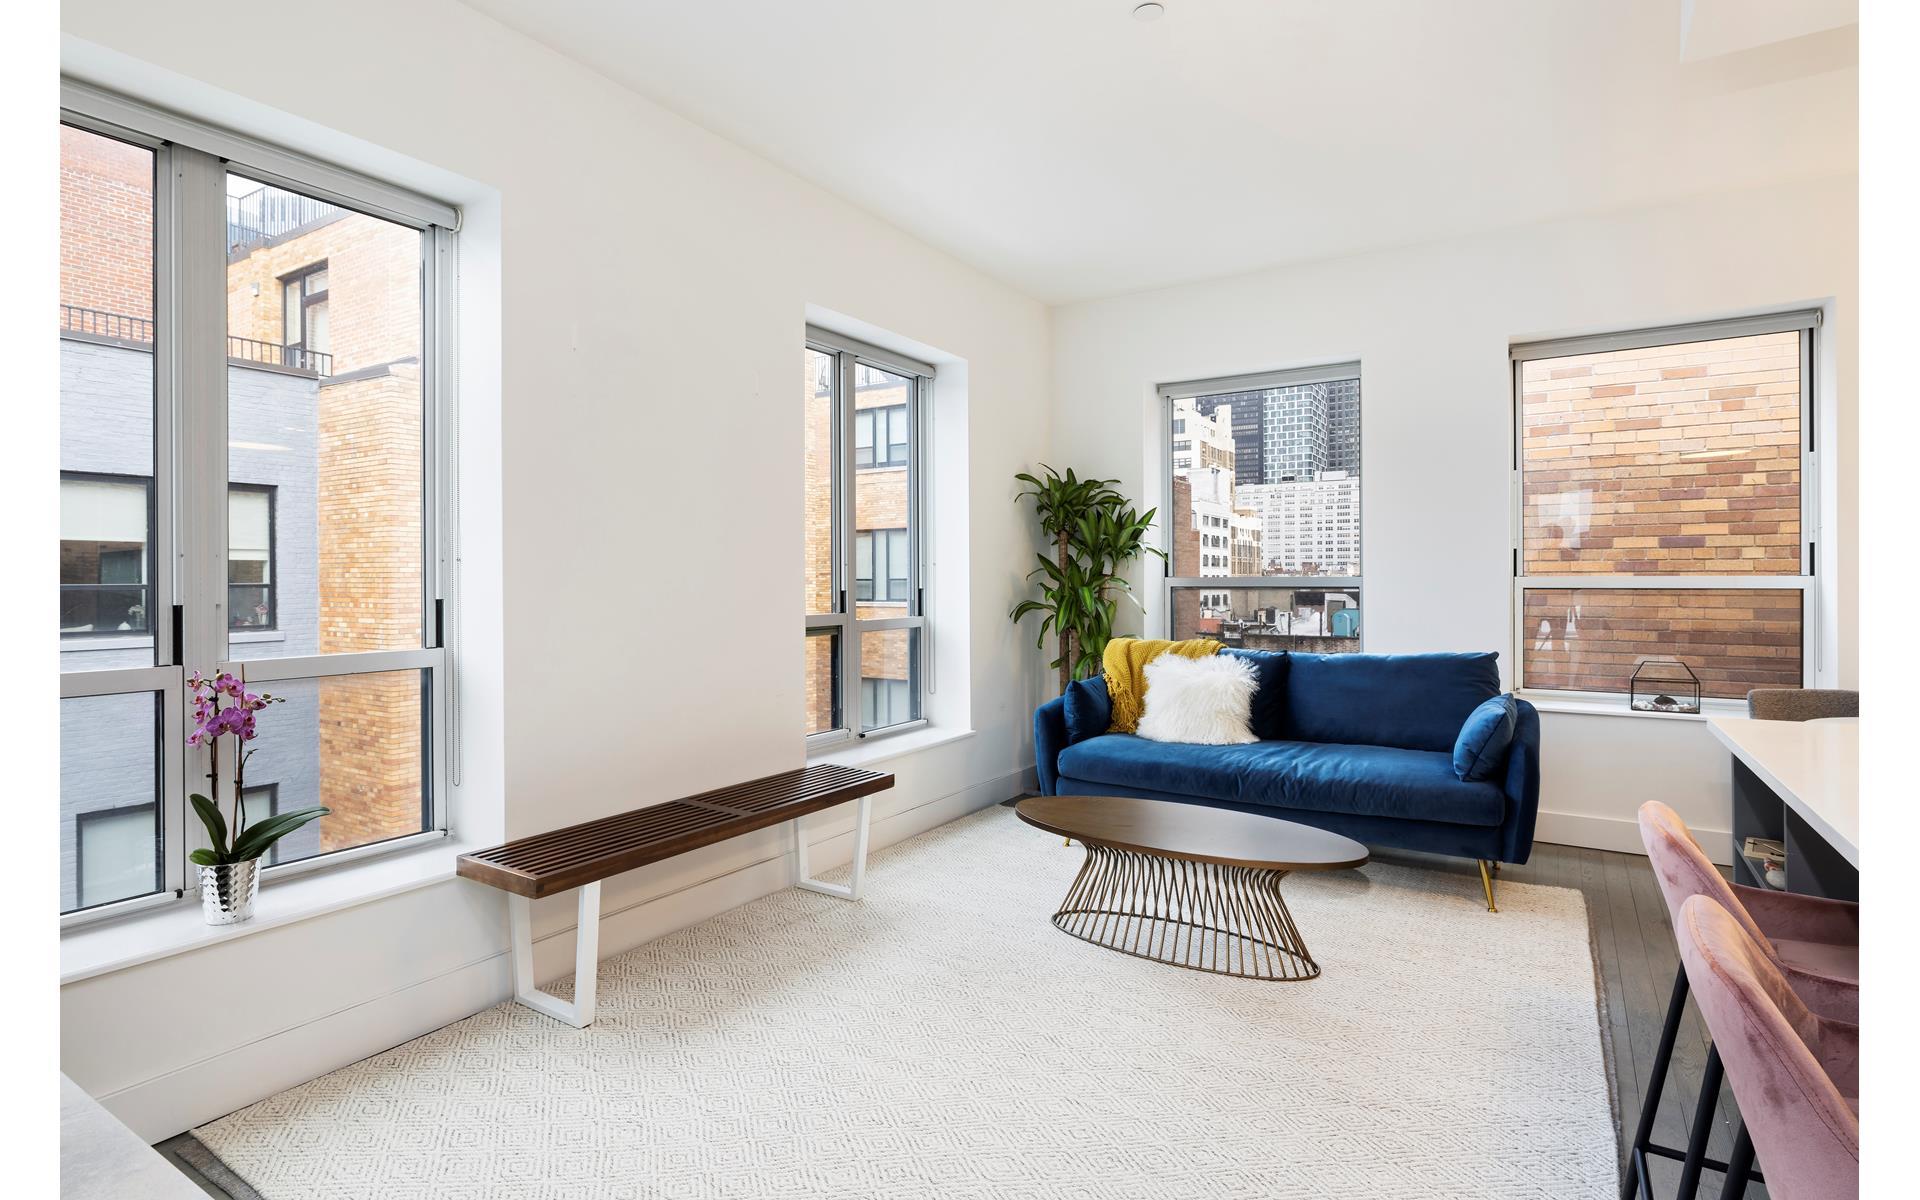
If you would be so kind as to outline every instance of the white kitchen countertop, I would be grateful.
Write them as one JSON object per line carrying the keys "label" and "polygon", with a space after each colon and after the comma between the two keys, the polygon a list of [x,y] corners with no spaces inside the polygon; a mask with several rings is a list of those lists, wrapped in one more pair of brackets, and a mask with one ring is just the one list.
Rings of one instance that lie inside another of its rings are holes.
{"label": "white kitchen countertop", "polygon": [[1707,723],[1715,736],[1856,869],[1859,865],[1859,730],[1857,718],[1833,718],[1801,722],[1762,720],[1740,717],[1711,717]]}

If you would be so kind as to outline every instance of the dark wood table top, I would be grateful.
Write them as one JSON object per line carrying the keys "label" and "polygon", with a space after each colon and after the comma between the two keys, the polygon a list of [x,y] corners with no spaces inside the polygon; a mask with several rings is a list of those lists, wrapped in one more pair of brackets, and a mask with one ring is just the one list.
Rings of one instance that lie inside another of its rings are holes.
{"label": "dark wood table top", "polygon": [[1367,864],[1370,855],[1364,845],[1343,836],[1298,823],[1255,814],[1178,802],[1137,798],[1066,795],[1023,799],[1015,808],[1021,820],[1055,834],[1092,844],[1185,861],[1288,871],[1345,869]]}

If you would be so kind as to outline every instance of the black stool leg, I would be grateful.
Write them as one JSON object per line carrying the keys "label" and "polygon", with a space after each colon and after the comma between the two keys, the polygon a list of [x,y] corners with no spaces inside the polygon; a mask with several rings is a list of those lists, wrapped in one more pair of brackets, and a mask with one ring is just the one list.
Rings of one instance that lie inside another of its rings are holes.
{"label": "black stool leg", "polygon": [[1735,1144],[1728,1161],[1724,1185],[1721,1194],[1721,1200],[1740,1200],[1744,1197],[1754,1161],[1754,1150],[1749,1133],[1743,1123],[1740,1128]]}
{"label": "black stool leg", "polygon": [[1723,1067],[1716,1047],[1711,1047],[1704,1067],[1700,1095],[1696,1104],[1676,1200],[1695,1200],[1707,1144],[1713,1124],[1723,1077]]}
{"label": "black stool leg", "polygon": [[[1684,966],[1676,967],[1676,976],[1634,1138],[1630,1146],[1621,1189],[1621,1200],[1636,1200],[1641,1195],[1643,1178],[1646,1173],[1646,1151],[1650,1139],[1689,989]],[[1646,1193],[1651,1196],[1651,1181],[1647,1180]]]}

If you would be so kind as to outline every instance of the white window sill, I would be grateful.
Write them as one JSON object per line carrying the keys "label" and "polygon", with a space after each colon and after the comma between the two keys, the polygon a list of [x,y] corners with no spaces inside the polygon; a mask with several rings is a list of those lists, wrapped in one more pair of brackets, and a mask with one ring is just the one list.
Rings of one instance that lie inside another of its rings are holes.
{"label": "white window sill", "polygon": [[1701,713],[1675,713],[1632,710],[1625,696],[1590,699],[1577,699],[1558,694],[1529,693],[1523,690],[1515,693],[1519,698],[1527,701],[1541,712],[1637,719],[1702,722],[1717,716],[1746,716],[1747,710],[1744,701],[1703,700]]}
{"label": "white window sill", "polygon": [[882,735],[839,743],[809,755],[808,763],[828,763],[850,766],[862,766],[901,757],[975,736],[973,730],[934,726],[929,726],[891,736]]}
{"label": "white window sill", "polygon": [[204,924],[197,887],[189,887],[181,898],[154,908],[65,930],[61,939],[61,985],[207,947],[450,880],[458,855],[471,848],[447,839],[431,845],[365,859],[332,869],[280,879],[263,879],[252,920],[239,925],[215,927]]}
{"label": "white window sill", "polygon": [[264,629],[250,630],[244,629],[229,630],[229,642],[235,644],[281,642],[287,640],[285,632],[275,629]]}

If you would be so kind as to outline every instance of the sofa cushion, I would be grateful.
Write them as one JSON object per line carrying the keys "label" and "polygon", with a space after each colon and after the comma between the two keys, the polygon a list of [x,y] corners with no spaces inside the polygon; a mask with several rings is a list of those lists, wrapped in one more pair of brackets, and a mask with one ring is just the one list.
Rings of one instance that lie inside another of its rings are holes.
{"label": "sofa cushion", "polygon": [[1095,677],[1091,679],[1075,680],[1070,683],[1064,696],[1064,717],[1069,745],[1104,734],[1111,723],[1112,709],[1104,678]]}
{"label": "sofa cushion", "polygon": [[1504,694],[1484,702],[1473,710],[1461,727],[1452,751],[1452,759],[1455,772],[1462,780],[1488,779],[1505,763],[1517,723],[1517,708],[1511,694]]}
{"label": "sofa cushion", "polygon": [[1253,699],[1250,723],[1251,729],[1258,738],[1272,740],[1282,738],[1287,699],[1286,689],[1289,658],[1287,652],[1238,649],[1224,649],[1221,654],[1246,660],[1254,664],[1257,686]]}
{"label": "sofa cushion", "polygon": [[1463,781],[1454,773],[1450,750],[1420,750],[1364,745],[1274,741],[1232,746],[1205,746],[1151,742],[1132,735],[1108,734],[1073,745],[1059,755],[1059,774],[1086,783],[1125,786],[1270,808],[1344,813],[1478,826],[1498,826],[1505,812],[1505,793],[1492,781]]}
{"label": "sofa cushion", "polygon": [[1500,692],[1496,652],[1392,655],[1292,653],[1287,668],[1287,700],[1281,734],[1285,740],[1396,747],[1450,753],[1464,721],[1477,706]]}

